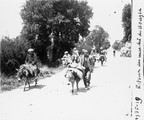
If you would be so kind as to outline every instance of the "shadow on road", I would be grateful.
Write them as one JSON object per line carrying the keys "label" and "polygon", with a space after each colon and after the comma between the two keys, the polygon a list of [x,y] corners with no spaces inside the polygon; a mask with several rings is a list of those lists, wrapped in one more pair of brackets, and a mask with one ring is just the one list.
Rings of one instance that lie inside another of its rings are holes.
{"label": "shadow on road", "polygon": [[84,92],[84,93],[88,91],[87,89],[80,87],[82,88],[78,88],[80,89],[76,92],[80,93],[78,92]]}
{"label": "shadow on road", "polygon": [[25,91],[28,91],[34,89],[41,89],[47,85],[35,85],[37,86],[33,85],[30,87],[30,88],[29,90],[27,86]]}
{"label": "shadow on road", "polygon": [[108,65],[103,64],[105,65],[101,66],[102,67],[107,67]]}
{"label": "shadow on road", "polygon": [[76,92],[81,93],[85,93],[91,89],[95,87],[98,87],[96,86],[90,86],[89,89],[87,89],[83,87],[79,88],[80,89]]}

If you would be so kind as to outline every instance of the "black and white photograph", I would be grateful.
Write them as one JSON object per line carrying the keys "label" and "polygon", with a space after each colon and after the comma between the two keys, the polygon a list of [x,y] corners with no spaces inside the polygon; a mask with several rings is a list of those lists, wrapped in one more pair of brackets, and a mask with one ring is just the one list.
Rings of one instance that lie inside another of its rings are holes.
{"label": "black and white photograph", "polygon": [[0,0],[0,120],[144,120],[144,0]]}

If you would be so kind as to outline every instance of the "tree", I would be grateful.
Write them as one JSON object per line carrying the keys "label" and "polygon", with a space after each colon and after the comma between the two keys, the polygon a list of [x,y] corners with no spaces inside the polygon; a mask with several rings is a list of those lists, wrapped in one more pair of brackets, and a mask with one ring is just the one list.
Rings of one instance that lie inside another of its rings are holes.
{"label": "tree", "polygon": [[118,51],[124,46],[122,42],[120,40],[116,40],[112,46],[112,47],[114,50],[118,50]]}
{"label": "tree", "polygon": [[124,29],[124,36],[122,42],[127,43],[125,42],[130,42],[131,40],[131,5],[130,4],[126,4],[123,9],[122,16],[122,22],[123,22],[122,26]]}
{"label": "tree", "polygon": [[[86,1],[68,0],[27,0],[21,11],[21,16],[24,22],[24,25],[22,33],[36,50],[36,51],[40,57],[41,60],[47,59],[47,50],[50,46],[50,49],[53,53],[52,57],[52,61],[54,61],[58,58],[62,56],[65,50],[66,50],[70,51],[71,47],[72,49],[78,41],[80,35],[84,37],[88,35],[89,33],[89,29],[88,31],[89,25],[89,21],[93,14],[92,11],[91,7],[88,6]],[[53,36],[53,41],[51,41],[50,35],[52,34]]]}
{"label": "tree", "polygon": [[103,50],[108,49],[110,46],[110,42],[108,41],[109,35],[101,26],[97,25],[94,30],[90,33],[86,39],[86,43],[92,47],[95,46],[98,53]]}
{"label": "tree", "polygon": [[50,23],[51,25],[50,18],[52,18],[52,5],[50,0],[28,0],[23,6],[21,12],[21,18],[22,16],[24,26],[22,32],[21,31],[22,36],[26,38],[29,42],[31,45],[31,47],[33,47],[42,61],[45,62],[47,58],[47,51],[46,49],[51,43],[49,36],[51,34]]}

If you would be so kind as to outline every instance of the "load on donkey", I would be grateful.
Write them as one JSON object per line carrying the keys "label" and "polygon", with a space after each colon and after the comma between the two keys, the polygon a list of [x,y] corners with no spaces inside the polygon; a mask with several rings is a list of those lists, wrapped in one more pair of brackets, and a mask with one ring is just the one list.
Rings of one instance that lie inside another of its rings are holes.
{"label": "load on donkey", "polygon": [[35,86],[37,85],[37,81],[40,71],[37,65],[37,58],[36,54],[35,54],[33,49],[31,48],[29,49],[28,50],[28,55],[26,57],[25,64],[21,65],[19,70],[18,71],[17,75],[19,83],[21,80],[24,80],[25,83],[24,88],[24,92],[27,84],[28,84],[30,90],[30,82],[33,78],[35,81]]}

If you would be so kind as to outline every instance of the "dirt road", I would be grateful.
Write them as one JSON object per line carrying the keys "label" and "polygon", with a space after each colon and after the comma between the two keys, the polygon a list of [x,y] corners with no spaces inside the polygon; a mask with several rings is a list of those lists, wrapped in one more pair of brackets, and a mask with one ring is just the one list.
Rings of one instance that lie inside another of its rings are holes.
{"label": "dirt road", "polygon": [[85,90],[83,82],[82,80],[79,85],[80,89],[77,96],[70,93],[71,87],[67,85],[67,81],[64,77],[65,70],[64,70],[49,78],[44,79],[38,82],[38,87],[32,87],[30,91],[23,92],[23,87],[12,91],[0,94],[0,120],[130,120],[131,92],[130,84],[131,76],[131,65],[130,58],[121,58],[119,57],[113,58],[112,53],[108,53],[108,61],[102,68],[99,63],[96,63],[95,69],[93,73],[92,72],[91,86],[90,90]]}

